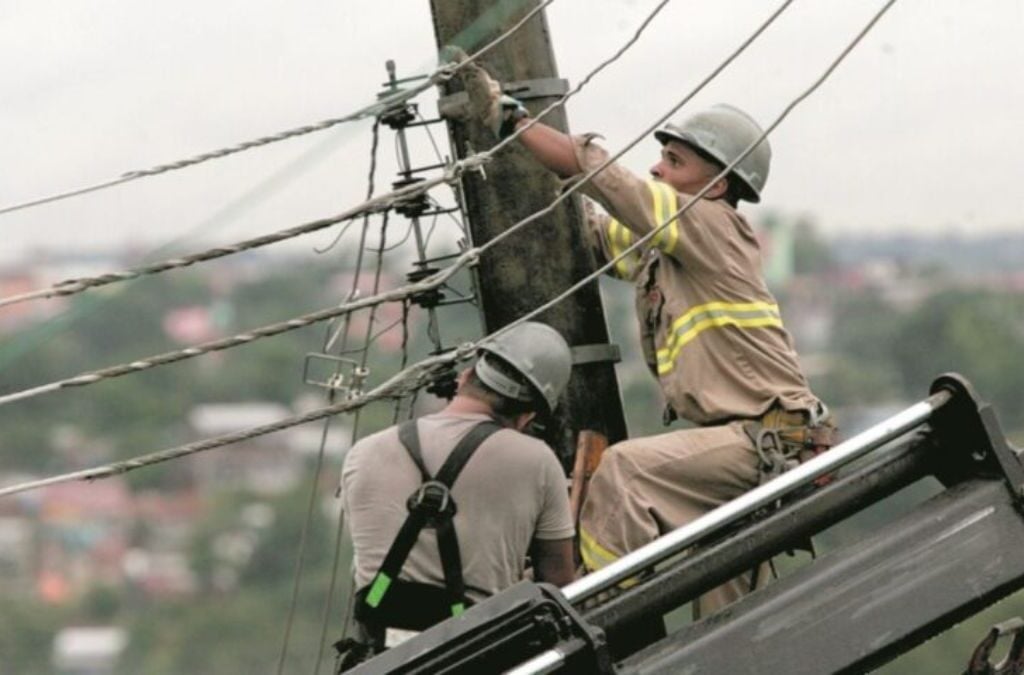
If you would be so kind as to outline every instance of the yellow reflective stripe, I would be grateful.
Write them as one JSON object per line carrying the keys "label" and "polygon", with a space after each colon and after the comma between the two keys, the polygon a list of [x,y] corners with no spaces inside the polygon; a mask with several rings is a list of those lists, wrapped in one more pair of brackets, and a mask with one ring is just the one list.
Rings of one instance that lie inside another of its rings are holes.
{"label": "yellow reflective stripe", "polygon": [[[633,243],[633,237],[631,232],[617,220],[610,219],[608,225],[609,248],[613,258],[617,257]],[[637,253],[634,252],[617,261],[614,268],[622,279],[627,279],[631,276]]]}
{"label": "yellow reflective stripe", "polygon": [[[679,235],[679,220],[673,220],[666,228],[668,241],[663,248],[664,252],[671,255],[674,251],[678,241]],[[668,213],[666,216],[676,213],[679,209],[678,202],[678,194],[673,190],[669,190]]]}
{"label": "yellow reflective stripe", "polygon": [[[666,206],[665,202],[666,198],[666,186],[660,182],[654,181],[648,181],[649,190],[651,190],[653,210],[653,225],[655,229],[664,221],[667,215],[665,211]],[[660,248],[664,234],[664,230],[658,230],[654,236],[652,241],[652,245]]]}
{"label": "yellow reflective stripe", "polygon": [[672,370],[676,359],[681,349],[705,330],[718,327],[731,326],[742,328],[769,327],[767,326],[783,327],[777,305],[763,302],[739,303],[711,302],[693,308],[674,322],[667,337],[665,346],[657,351],[658,373],[664,374]]}
{"label": "yellow reflective stripe", "polygon": [[604,567],[614,562],[619,557],[603,547],[584,529],[580,527],[580,553],[587,571],[595,571]]}
{"label": "yellow reflective stripe", "polygon": [[[674,189],[667,185],[658,181],[648,181],[648,185],[652,195],[654,223],[654,228],[660,228],[663,223],[678,210],[678,196]],[[663,228],[659,229],[653,238],[652,245],[671,255],[678,241],[679,234],[678,221],[674,220]]]}
{"label": "yellow reflective stripe", "polygon": [[[585,567],[588,572],[596,571],[616,561],[619,557],[599,544],[587,531],[580,527],[580,553]],[[633,577],[619,583],[618,588],[625,589],[639,583],[639,578]]]}

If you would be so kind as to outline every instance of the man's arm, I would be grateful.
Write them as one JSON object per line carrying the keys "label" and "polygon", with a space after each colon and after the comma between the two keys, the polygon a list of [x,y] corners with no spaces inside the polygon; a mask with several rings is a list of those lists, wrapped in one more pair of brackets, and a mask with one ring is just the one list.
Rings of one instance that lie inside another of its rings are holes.
{"label": "man's arm", "polygon": [[[469,97],[471,115],[485,124],[501,139],[530,122],[526,111],[521,102],[502,94],[500,85],[477,63],[468,63],[461,68],[459,75]],[[524,146],[545,168],[564,178],[578,174],[582,171],[576,159],[571,136],[537,121],[518,138]],[[446,52],[451,60],[457,63],[466,59],[465,53],[461,49],[449,47]]]}
{"label": "man's arm", "polygon": [[563,539],[549,540],[534,539],[531,546],[534,575],[534,580],[550,583],[561,588],[575,579],[575,574],[572,545],[572,537]]}
{"label": "man's arm", "polygon": [[[535,158],[542,165],[549,170],[564,178],[579,174],[582,170],[577,160],[572,140],[570,136],[541,122],[534,123],[519,136],[519,141]],[[531,120],[525,117],[517,123],[516,128],[526,126]]]}

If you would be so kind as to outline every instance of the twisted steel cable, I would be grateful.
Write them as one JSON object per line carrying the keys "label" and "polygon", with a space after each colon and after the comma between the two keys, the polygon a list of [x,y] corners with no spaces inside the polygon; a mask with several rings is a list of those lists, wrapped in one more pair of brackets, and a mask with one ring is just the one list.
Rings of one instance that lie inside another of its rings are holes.
{"label": "twisted steel cable", "polygon": [[145,169],[129,171],[117,178],[0,208],[1,215],[98,191],[139,179],[181,169],[285,140],[327,129],[345,123],[378,116],[397,106],[402,105],[428,89],[449,79],[462,67],[474,61],[515,33],[531,18],[555,0],[545,0],[510,28],[470,56],[464,64],[443,63],[415,86],[384,96],[377,101],[352,113],[276,133]]}
{"label": "twisted steel cable", "polygon": [[[544,311],[612,268],[616,263],[649,241],[673,220],[687,211],[709,188],[705,188],[657,227],[593,273],[566,291],[519,320],[473,343],[468,343],[448,353],[424,359],[397,374],[370,392],[355,399],[275,423],[171,449],[100,467],[17,484],[0,490],[0,497],[49,485],[76,480],[92,480],[126,472],[142,466],[217,447],[346,411],[394,393],[402,387],[412,386],[410,391],[414,391],[448,367],[471,356],[479,344]],[[812,84],[789,104],[750,146],[721,172],[718,177],[724,176],[774,130],[798,104],[819,88],[894,4],[897,0],[888,0],[872,17]],[[478,253],[476,249],[462,254]]]}

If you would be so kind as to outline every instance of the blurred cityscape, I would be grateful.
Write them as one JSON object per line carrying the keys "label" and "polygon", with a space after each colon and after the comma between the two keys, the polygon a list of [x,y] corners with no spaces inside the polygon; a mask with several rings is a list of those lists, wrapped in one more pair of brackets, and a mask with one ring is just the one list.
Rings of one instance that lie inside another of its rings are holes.
{"label": "blurred cityscape", "polygon": [[[95,482],[66,482],[0,499],[0,592],[5,608],[0,635],[0,672],[77,674],[126,673],[264,672],[276,661],[291,603],[296,562],[321,443],[326,450],[304,552],[304,572],[287,671],[313,668],[325,631],[329,642],[340,633],[346,589],[347,549],[333,597],[328,599],[338,517],[334,492],[342,455],[353,438],[392,423],[395,407],[382,403],[325,424],[308,424]],[[843,431],[852,433],[925,394],[931,378],[944,371],[961,371],[995,406],[1006,429],[1019,441],[1024,430],[1024,380],[1017,365],[1024,346],[1024,235],[825,239],[808,219],[771,216],[761,223],[766,271],[815,388],[838,412]],[[325,328],[315,325],[276,338],[99,384],[0,407],[0,487],[77,470],[272,422],[324,405],[326,391],[303,381],[307,354],[321,351]],[[352,279],[348,262],[259,253],[67,297],[0,307],[0,394],[19,391],[77,374],[207,341],[338,303],[355,283],[365,288],[375,280]],[[658,394],[638,358],[629,287],[603,283],[612,332],[627,358],[618,370],[632,436],[660,430]],[[138,264],[138,250],[86,256],[57,251],[45,251],[0,270],[0,299]],[[373,335],[369,369],[373,380],[429,353],[424,321],[412,317],[408,337],[402,334],[402,305],[384,305],[376,315],[355,314],[349,328],[354,343]],[[444,317],[445,340],[451,345],[480,335],[476,309],[465,306]],[[406,269],[386,269],[380,287],[402,285]],[[426,394],[415,402],[419,412],[440,402]],[[967,639],[959,663],[964,663],[975,640]]]}

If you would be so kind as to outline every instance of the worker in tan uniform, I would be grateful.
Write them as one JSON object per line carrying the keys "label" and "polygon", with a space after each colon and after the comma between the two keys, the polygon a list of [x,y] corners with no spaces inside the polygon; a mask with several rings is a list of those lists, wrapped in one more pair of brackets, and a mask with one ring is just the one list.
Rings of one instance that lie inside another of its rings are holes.
{"label": "worker in tan uniform", "polygon": [[575,571],[572,543],[574,528],[563,470],[553,451],[539,440],[522,433],[537,413],[554,408],[571,375],[571,351],[562,336],[550,326],[536,322],[525,322],[483,342],[475,365],[461,374],[456,395],[444,410],[382,431],[359,441],[348,453],[342,470],[341,493],[354,545],[356,637],[335,645],[346,668],[394,643],[409,631],[420,631],[522,580],[528,555],[532,558],[534,579],[561,586],[573,580]]}
{"label": "worker in tan uniform", "polygon": [[[739,200],[758,202],[768,174],[771,152],[766,139],[724,176],[717,176],[763,134],[747,114],[732,106],[717,105],[656,131],[661,156],[644,179],[614,162],[590,179],[581,190],[606,210],[607,216],[588,207],[588,224],[598,252],[608,261],[618,258],[611,273],[635,285],[640,334],[646,360],[666,399],[666,418],[681,417],[696,427],[618,443],[607,450],[592,480],[580,521],[580,551],[585,567],[591,572],[724,504],[832,443],[827,410],[810,390],[776,302],[764,282],[758,241],[748,221],[736,210]],[[606,163],[609,155],[590,135],[570,136],[538,122],[523,131],[518,140],[542,165],[564,178],[578,177]],[[469,94],[471,113],[503,138],[526,124],[529,114],[521,103],[501,93],[499,85],[480,67],[470,63],[459,72]],[[705,615],[746,594],[762,569],[710,591],[695,604],[695,615]],[[639,249],[620,257],[635,241],[657,229],[657,233]]]}

